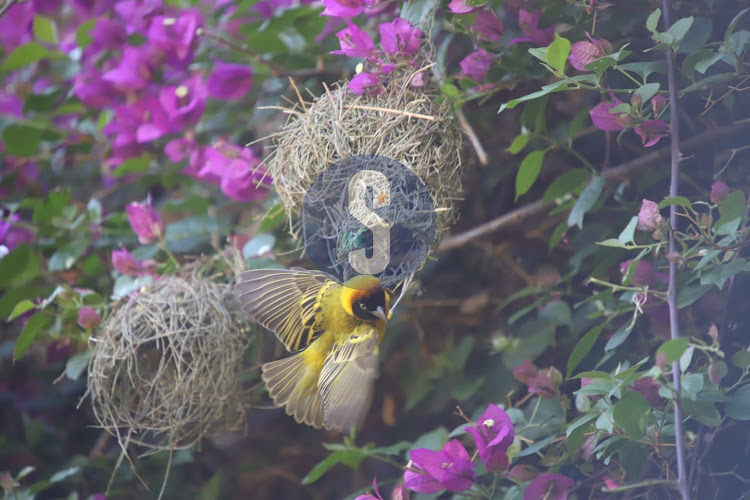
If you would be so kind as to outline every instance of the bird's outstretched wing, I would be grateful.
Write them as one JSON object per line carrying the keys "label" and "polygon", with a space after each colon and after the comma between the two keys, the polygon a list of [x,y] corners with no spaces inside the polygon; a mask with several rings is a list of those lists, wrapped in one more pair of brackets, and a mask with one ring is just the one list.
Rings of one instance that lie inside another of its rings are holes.
{"label": "bird's outstretched wing", "polygon": [[368,324],[364,324],[357,327],[344,344],[334,347],[325,360],[319,380],[319,390],[323,401],[326,427],[344,431],[361,425],[370,408],[375,380],[379,375],[379,334],[376,328]]}
{"label": "bird's outstretched wing", "polygon": [[316,316],[319,312],[319,298],[325,288],[336,284],[331,277],[322,272],[297,268],[290,269],[269,269],[249,270],[239,274],[235,288],[235,293],[240,304],[252,320],[273,331],[290,352],[302,350],[324,332],[315,325]]}

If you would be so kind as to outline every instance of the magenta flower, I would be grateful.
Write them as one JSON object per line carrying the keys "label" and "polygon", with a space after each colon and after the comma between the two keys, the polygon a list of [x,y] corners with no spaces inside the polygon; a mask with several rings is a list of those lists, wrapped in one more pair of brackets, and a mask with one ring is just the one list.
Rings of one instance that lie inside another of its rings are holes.
{"label": "magenta flower", "polygon": [[434,451],[423,448],[410,451],[410,464],[404,474],[404,486],[418,493],[435,493],[444,489],[455,492],[461,492],[470,489],[476,476],[474,470],[475,464],[471,461],[468,453],[458,440],[454,439],[446,443],[442,451]]}
{"label": "magenta flower", "polygon": [[568,491],[576,484],[573,480],[560,474],[541,473],[535,479],[531,481],[524,492],[523,500],[537,500],[541,499],[550,500],[566,500],[568,497]]}
{"label": "magenta flower", "polygon": [[357,496],[354,500],[384,500],[378,489],[376,477],[373,480],[373,486],[374,494],[367,493],[367,494]]}
{"label": "magenta flower", "polygon": [[84,306],[78,310],[78,323],[81,328],[88,330],[93,329],[101,323],[101,319],[100,315],[96,311],[96,310],[89,306]]}
{"label": "magenta flower", "polygon": [[728,185],[720,181],[716,181],[711,185],[710,199],[712,203],[717,204],[721,203],[726,197],[730,192]]}
{"label": "magenta flower", "polygon": [[546,399],[554,399],[557,395],[557,388],[549,374],[543,373],[538,374],[529,378],[527,382],[528,388],[528,392],[532,394],[537,394]]}
{"label": "magenta flower", "polygon": [[323,0],[323,4],[325,8],[321,15],[342,18],[352,18],[357,16],[365,10],[365,5],[363,1],[359,0]]}
{"label": "magenta flower", "polygon": [[617,97],[612,96],[614,102],[603,102],[598,104],[589,111],[590,116],[594,125],[601,130],[608,131],[620,131],[632,126],[633,120],[631,116],[626,113],[611,113],[610,110],[623,103]]}
{"label": "magenta flower", "polygon": [[401,484],[396,486],[392,491],[391,496],[391,500],[409,500],[410,496],[410,491],[405,485]]}
{"label": "magenta flower", "polygon": [[215,61],[213,70],[208,77],[206,84],[207,91],[209,96],[215,99],[224,100],[230,100],[242,98],[250,91],[253,81],[253,72],[251,66]]}
{"label": "magenta flower", "polygon": [[131,227],[138,237],[140,244],[149,244],[158,241],[164,233],[164,227],[159,216],[153,208],[151,203],[151,199],[149,194],[146,204],[134,202],[128,205],[126,209]]}
{"label": "magenta flower", "polygon": [[[651,264],[643,260],[639,260],[633,272],[632,279],[632,284],[639,286],[644,286],[655,287],[664,285],[668,276],[663,273],[658,273]],[[620,267],[622,274],[626,273],[633,261],[633,258],[620,263]]]}
{"label": "magenta flower", "polygon": [[139,275],[142,271],[142,267],[132,254],[127,251],[122,245],[120,250],[113,250],[111,256],[112,264],[115,270],[124,275],[135,276]]}
{"label": "magenta flower", "polygon": [[162,13],[162,0],[125,0],[116,2],[114,9],[125,22],[126,28],[128,34],[143,30],[148,26],[152,18]]}
{"label": "magenta flower", "polygon": [[528,360],[523,360],[522,364],[515,367],[512,371],[514,377],[520,382],[524,384],[528,384],[528,380],[538,374],[538,368]]}
{"label": "magenta flower", "polygon": [[660,94],[658,94],[651,98],[651,105],[654,115],[654,116],[658,116],[665,107],[667,102],[667,98]]}
{"label": "magenta flower", "polygon": [[491,65],[493,61],[493,57],[480,47],[479,49],[471,53],[463,59],[460,63],[461,70],[458,74],[459,77],[466,76],[478,82],[483,81],[486,77]]}
{"label": "magenta flower", "polygon": [[265,197],[270,180],[268,172],[260,166],[260,161],[249,148],[243,148],[220,140],[205,150],[205,164],[198,173],[198,178],[210,182],[216,179],[223,193],[234,200],[241,202],[247,202]]}
{"label": "magenta flower", "polygon": [[538,27],[542,13],[541,9],[532,13],[523,9],[519,9],[518,14],[518,25],[522,32],[526,36],[513,39],[509,44],[516,44],[522,42],[531,42],[535,43],[539,46],[547,46],[554,40],[554,27],[550,27],[542,29]]}
{"label": "magenta flower", "polygon": [[508,468],[509,462],[507,450],[514,442],[514,429],[512,421],[505,411],[491,403],[478,421],[476,427],[469,427],[465,430],[473,436],[482,461],[489,472],[500,472]]}
{"label": "magenta flower", "polygon": [[652,231],[658,229],[661,225],[663,219],[659,211],[658,204],[650,200],[644,199],[643,198],[641,207],[638,216],[638,220],[636,228],[639,230],[648,231]]}
{"label": "magenta flower", "polygon": [[409,22],[402,18],[398,17],[389,23],[383,23],[379,25],[379,29],[381,36],[381,45],[387,54],[393,54],[400,53],[406,55],[412,55],[418,51],[422,34],[422,30],[418,28],[413,28]]}
{"label": "magenta flower", "polygon": [[178,163],[184,159],[196,148],[196,144],[194,140],[186,138],[178,138],[172,140],[167,143],[164,149],[164,152],[173,163]]}
{"label": "magenta flower", "polygon": [[104,73],[103,80],[111,82],[123,91],[138,90],[146,86],[150,81],[152,77],[152,73],[150,57],[146,50],[139,47],[126,46],[119,64],[115,68]]}
{"label": "magenta flower", "polygon": [[647,376],[636,380],[630,388],[633,390],[642,394],[651,406],[657,406],[664,400],[659,394],[660,385],[654,381],[653,377]]}
{"label": "magenta flower", "polygon": [[126,44],[127,38],[127,34],[125,28],[124,23],[112,20],[105,17],[101,17],[96,20],[94,28],[90,32],[92,41],[88,48],[93,48],[93,51],[110,50],[120,49]]}
{"label": "magenta flower", "polygon": [[469,5],[467,0],[453,0],[447,5],[450,11],[456,14],[466,14],[470,13],[475,12],[481,9],[485,5]]}
{"label": "magenta flower", "polygon": [[572,44],[570,50],[569,61],[574,68],[580,71],[586,71],[585,66],[593,61],[610,54],[614,51],[611,43],[604,39],[599,40],[592,38],[588,32],[585,33],[590,41],[581,41]]}
{"label": "magenta flower", "polygon": [[178,61],[192,60],[193,43],[196,39],[196,31],[204,25],[204,21],[201,12],[196,8],[181,10],[177,17],[158,16],[154,17],[148,29],[147,35],[149,42],[160,49],[169,56],[175,55]]}
{"label": "magenta flower", "polygon": [[16,117],[21,119],[23,112],[23,102],[13,93],[0,90],[0,114],[4,114]]}
{"label": "magenta flower", "polygon": [[377,95],[383,92],[384,89],[378,77],[373,74],[365,72],[360,72],[348,83],[347,87],[352,91],[360,95],[362,95],[366,93],[372,95]]}
{"label": "magenta flower", "polygon": [[491,10],[482,10],[476,13],[474,22],[471,28],[477,35],[478,40],[497,42],[505,31],[505,27],[503,21]]}
{"label": "magenta flower", "polygon": [[97,70],[93,68],[89,68],[76,74],[73,80],[73,85],[72,89],[73,93],[84,105],[95,108],[102,108],[111,106],[116,92],[112,82],[104,80],[101,73]]}
{"label": "magenta flower", "polygon": [[15,2],[0,18],[0,44],[3,48],[6,56],[16,47],[32,40],[32,25],[34,17],[34,3],[29,0],[24,2]]}
{"label": "magenta flower", "polygon": [[207,90],[201,75],[196,74],[177,86],[172,86],[164,87],[160,90],[159,99],[162,108],[166,114],[168,121],[167,131],[176,132],[183,129],[187,126],[195,125],[200,119],[204,111],[207,97]]}
{"label": "magenta flower", "polygon": [[375,50],[373,41],[367,33],[348,20],[348,27],[335,34],[340,41],[341,50],[333,51],[330,54],[344,55],[357,58],[368,58],[372,56]]}
{"label": "magenta flower", "polygon": [[668,129],[669,127],[667,123],[662,120],[657,119],[655,120],[648,120],[635,127],[634,130],[641,138],[643,147],[650,147],[658,143],[662,138],[670,135]]}

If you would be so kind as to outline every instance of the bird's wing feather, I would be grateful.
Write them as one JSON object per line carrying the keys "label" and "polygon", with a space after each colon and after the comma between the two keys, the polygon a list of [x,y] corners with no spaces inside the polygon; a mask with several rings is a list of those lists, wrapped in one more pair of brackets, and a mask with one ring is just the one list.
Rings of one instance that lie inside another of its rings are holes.
{"label": "bird's wing feather", "polygon": [[249,270],[239,274],[235,288],[235,292],[239,302],[250,318],[275,333],[288,350],[294,352],[305,348],[323,332],[315,328],[316,307],[318,296],[327,283],[333,283],[330,276],[325,273],[297,268],[290,269],[269,269]]}
{"label": "bird's wing feather", "polygon": [[360,426],[369,410],[373,391],[374,381],[379,375],[379,333],[373,326],[365,324],[357,327],[344,344],[334,347],[325,360],[318,384],[324,406],[326,427],[342,430]]}

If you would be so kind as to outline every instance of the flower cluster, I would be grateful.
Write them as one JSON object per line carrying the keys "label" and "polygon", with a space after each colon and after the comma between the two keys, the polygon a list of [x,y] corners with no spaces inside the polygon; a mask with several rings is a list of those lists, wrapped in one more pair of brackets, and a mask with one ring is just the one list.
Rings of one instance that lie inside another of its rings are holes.
{"label": "flower cluster", "polygon": [[[621,131],[631,128],[638,134],[644,147],[650,147],[655,145],[663,138],[669,136],[669,125],[661,119],[646,119],[634,114],[631,108],[638,108],[640,103],[634,102],[632,106],[628,106],[615,96],[610,94],[612,101],[603,101],[592,108],[589,113],[593,123],[598,128],[605,131]],[[666,100],[662,95],[658,95],[651,99],[651,107],[655,117],[665,108]]]}
{"label": "flower cluster", "polygon": [[[361,95],[366,93],[376,95],[384,91],[382,78],[394,70],[395,64],[391,61],[411,57],[419,50],[422,33],[420,29],[412,27],[410,23],[404,19],[397,17],[391,22],[379,24],[380,44],[377,48],[369,34],[348,20],[348,27],[336,33],[341,49],[330,53],[364,59],[372,68],[368,71],[361,71],[348,83],[348,88],[354,92]],[[410,84],[417,87],[423,86],[425,82],[423,72],[418,72],[412,78]]]}
{"label": "flower cluster", "polygon": [[543,398],[550,399],[557,397],[559,394],[559,387],[562,382],[562,374],[555,367],[550,367],[545,370],[541,370],[529,361],[525,360],[519,365],[513,369],[513,376],[522,383],[528,386],[528,392],[531,394],[537,394]]}

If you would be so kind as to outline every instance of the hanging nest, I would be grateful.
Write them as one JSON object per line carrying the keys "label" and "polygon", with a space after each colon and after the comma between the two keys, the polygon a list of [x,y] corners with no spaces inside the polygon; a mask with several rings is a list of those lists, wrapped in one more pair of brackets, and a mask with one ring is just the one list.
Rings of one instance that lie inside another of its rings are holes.
{"label": "hanging nest", "polygon": [[96,338],[91,339],[92,352],[88,369],[88,386],[94,413],[101,427],[117,438],[124,450],[129,442],[149,448],[145,455],[161,450],[172,450],[191,447],[203,438],[222,430],[238,428],[242,424],[247,395],[237,380],[249,338],[239,309],[231,293],[231,287],[196,278],[166,277],[143,289],[112,311]]}
{"label": "hanging nest", "polygon": [[[461,198],[461,133],[450,102],[442,97],[434,83],[428,82],[422,87],[413,87],[410,80],[421,71],[425,81],[429,80],[429,64],[416,65],[402,59],[384,81],[385,91],[378,95],[358,95],[342,85],[318,97],[311,103],[300,103],[292,110],[287,110],[292,116],[277,135],[275,150],[267,161],[279,196],[287,211],[292,235],[299,239],[300,229],[295,219],[299,215],[305,194],[321,172],[338,161],[358,155],[376,155],[396,160],[410,169],[424,182],[433,200],[435,212],[435,237],[432,248],[436,247],[442,236],[457,219],[456,204]],[[423,55],[415,60],[422,61],[426,59]]]}

